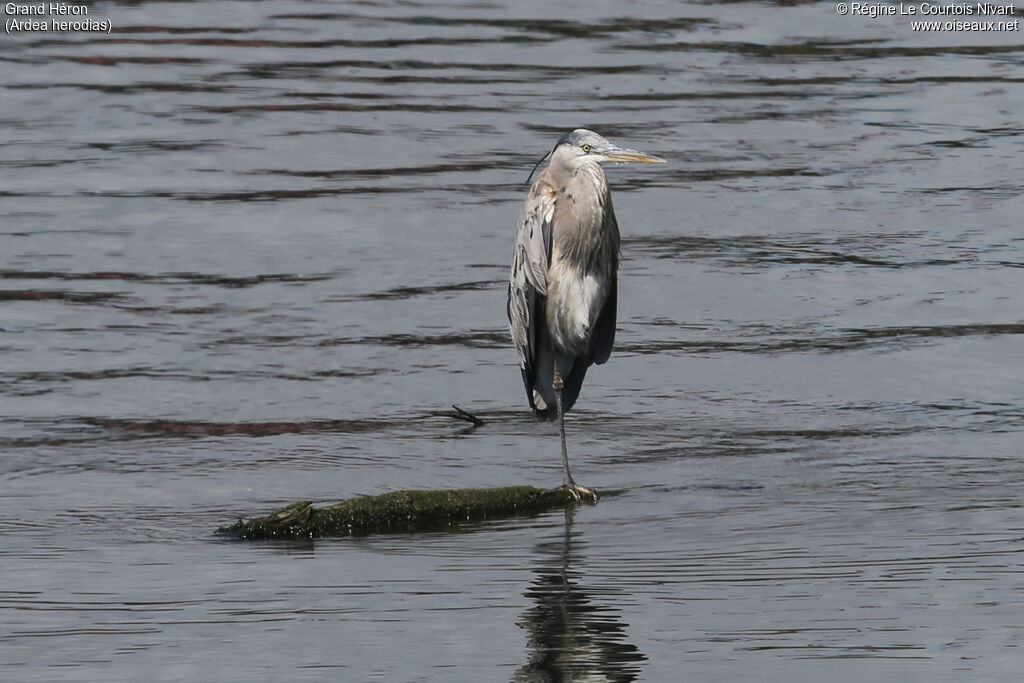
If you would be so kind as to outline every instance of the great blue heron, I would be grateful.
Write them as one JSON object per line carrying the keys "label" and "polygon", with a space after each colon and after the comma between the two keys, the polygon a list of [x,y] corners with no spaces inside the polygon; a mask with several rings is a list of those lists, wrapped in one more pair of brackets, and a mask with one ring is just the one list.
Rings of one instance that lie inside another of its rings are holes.
{"label": "great blue heron", "polygon": [[561,136],[550,155],[550,163],[538,176],[524,201],[519,219],[510,277],[507,309],[512,337],[517,350],[528,401],[538,419],[559,420],[565,488],[577,498],[597,499],[592,491],[576,484],[570,472],[565,437],[564,414],[574,406],[589,365],[606,363],[613,348],[616,322],[617,276],[620,239],[609,190],[601,162],[665,163],[663,159],[617,146],[590,130],[578,129]]}

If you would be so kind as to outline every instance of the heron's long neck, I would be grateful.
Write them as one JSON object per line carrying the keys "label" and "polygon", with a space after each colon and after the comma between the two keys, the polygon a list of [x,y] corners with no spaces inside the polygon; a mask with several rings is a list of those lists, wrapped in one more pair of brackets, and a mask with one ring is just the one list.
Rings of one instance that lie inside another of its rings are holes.
{"label": "heron's long neck", "polygon": [[553,235],[554,250],[558,255],[583,272],[617,266],[619,246],[619,234],[604,173],[598,163],[583,164],[565,183],[557,188],[555,231]]}

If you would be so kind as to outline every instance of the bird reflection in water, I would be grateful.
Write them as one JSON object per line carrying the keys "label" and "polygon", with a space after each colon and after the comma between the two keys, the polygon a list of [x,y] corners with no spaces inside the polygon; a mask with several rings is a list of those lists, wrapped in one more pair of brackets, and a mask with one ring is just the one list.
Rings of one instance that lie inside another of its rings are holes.
{"label": "bird reflection in water", "polygon": [[570,568],[582,562],[582,556],[573,553],[572,525],[574,509],[566,509],[563,538],[539,544],[543,560],[536,570],[537,577],[524,594],[536,603],[524,613],[519,625],[528,632],[529,662],[514,673],[513,682],[598,681],[626,682],[635,680],[646,657],[632,644],[626,641],[625,625],[613,607],[592,602],[592,592],[578,583],[581,573]]}

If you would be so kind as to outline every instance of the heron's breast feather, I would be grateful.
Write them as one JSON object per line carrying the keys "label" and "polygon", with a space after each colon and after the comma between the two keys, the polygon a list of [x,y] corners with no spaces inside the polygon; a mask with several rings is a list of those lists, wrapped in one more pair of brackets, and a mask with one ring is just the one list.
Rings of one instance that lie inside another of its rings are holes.
{"label": "heron's breast feather", "polygon": [[548,273],[547,321],[553,344],[561,351],[575,355],[585,352],[592,328],[607,296],[607,283],[593,273],[580,273],[577,269],[555,260]]}

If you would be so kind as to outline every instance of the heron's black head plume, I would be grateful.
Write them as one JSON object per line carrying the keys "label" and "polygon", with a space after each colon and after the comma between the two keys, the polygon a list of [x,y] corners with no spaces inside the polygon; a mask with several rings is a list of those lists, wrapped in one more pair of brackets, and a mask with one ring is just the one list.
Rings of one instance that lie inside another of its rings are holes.
{"label": "heron's black head plume", "polygon": [[542,163],[551,155],[554,150],[552,149],[551,151],[547,152],[544,156],[540,158],[531,171],[525,183],[529,184],[532,177],[538,167]]}

